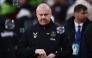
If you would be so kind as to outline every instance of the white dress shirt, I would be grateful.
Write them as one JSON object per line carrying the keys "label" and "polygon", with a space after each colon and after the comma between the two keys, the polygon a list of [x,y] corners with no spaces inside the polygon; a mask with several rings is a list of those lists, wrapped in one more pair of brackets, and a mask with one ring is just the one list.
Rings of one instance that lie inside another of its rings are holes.
{"label": "white dress shirt", "polygon": [[78,27],[80,24],[81,28],[80,26],[80,31],[82,31],[83,23],[78,24],[78,23],[74,21],[75,28],[76,32],[78,31]]}

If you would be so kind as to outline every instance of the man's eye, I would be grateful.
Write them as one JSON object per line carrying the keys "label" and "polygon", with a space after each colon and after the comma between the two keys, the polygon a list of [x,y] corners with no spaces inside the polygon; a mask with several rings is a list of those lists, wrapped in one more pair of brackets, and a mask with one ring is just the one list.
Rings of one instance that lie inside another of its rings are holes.
{"label": "man's eye", "polygon": [[46,17],[48,14],[45,14]]}
{"label": "man's eye", "polygon": [[42,16],[42,14],[39,15]]}

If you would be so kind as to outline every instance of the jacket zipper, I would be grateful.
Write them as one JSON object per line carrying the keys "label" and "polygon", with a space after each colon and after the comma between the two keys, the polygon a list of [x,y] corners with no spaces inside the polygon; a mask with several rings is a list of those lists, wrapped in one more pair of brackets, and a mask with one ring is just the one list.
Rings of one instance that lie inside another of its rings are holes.
{"label": "jacket zipper", "polygon": [[[42,43],[42,48],[44,48],[44,43],[43,45],[44,41],[44,39]],[[44,28],[44,34],[45,32],[45,26]]]}
{"label": "jacket zipper", "polygon": [[45,32],[45,28],[44,26],[44,30]]}

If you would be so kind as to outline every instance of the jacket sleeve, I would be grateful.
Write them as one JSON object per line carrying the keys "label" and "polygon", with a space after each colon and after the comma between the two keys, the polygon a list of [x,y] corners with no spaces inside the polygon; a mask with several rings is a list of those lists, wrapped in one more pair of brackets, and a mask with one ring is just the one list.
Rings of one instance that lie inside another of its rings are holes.
{"label": "jacket sleeve", "polygon": [[34,55],[35,53],[35,48],[28,48],[28,42],[29,44],[27,37],[27,32],[25,32],[20,39],[17,46],[18,48],[18,52],[17,52],[19,57],[24,58],[29,58],[29,57]]}
{"label": "jacket sleeve", "polygon": [[72,55],[72,46],[70,41],[67,35],[65,34],[67,33],[65,33],[61,34],[62,38],[61,36],[62,39],[60,44],[62,49],[62,50],[57,52],[56,54],[55,52],[56,57],[54,58],[67,58]]}

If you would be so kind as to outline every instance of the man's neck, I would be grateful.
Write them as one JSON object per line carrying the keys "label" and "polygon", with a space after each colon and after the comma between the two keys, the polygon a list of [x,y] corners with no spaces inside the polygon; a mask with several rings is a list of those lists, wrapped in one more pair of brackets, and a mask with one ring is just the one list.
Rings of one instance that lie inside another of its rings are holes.
{"label": "man's neck", "polygon": [[79,24],[82,23],[84,22],[82,22],[77,19],[75,19],[75,22]]}

